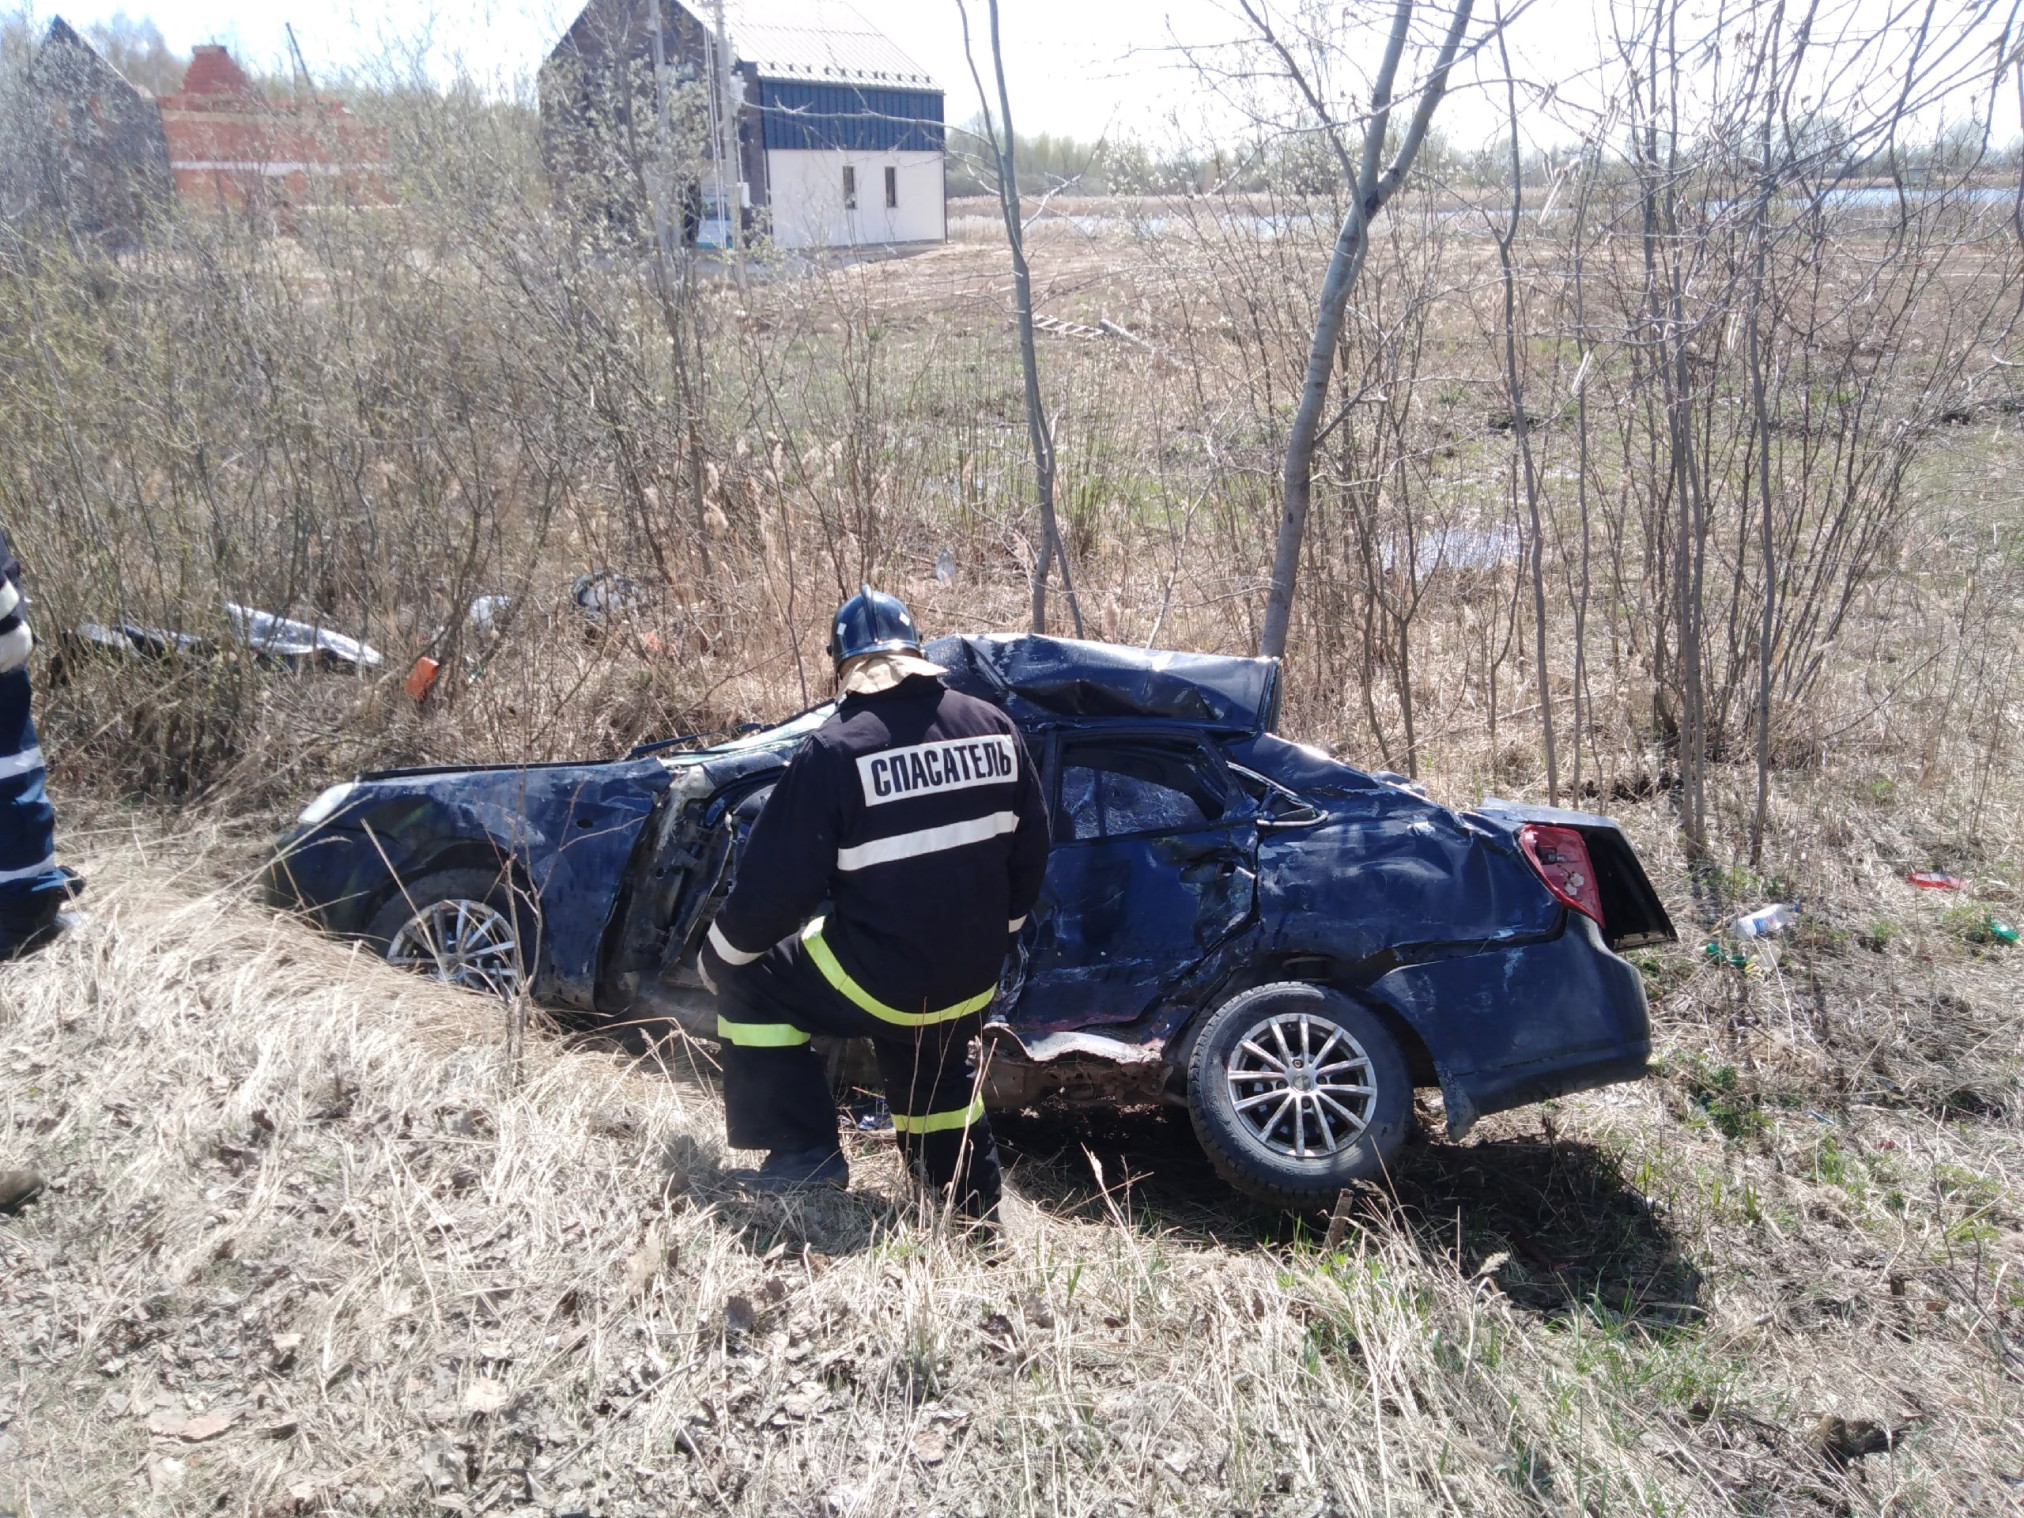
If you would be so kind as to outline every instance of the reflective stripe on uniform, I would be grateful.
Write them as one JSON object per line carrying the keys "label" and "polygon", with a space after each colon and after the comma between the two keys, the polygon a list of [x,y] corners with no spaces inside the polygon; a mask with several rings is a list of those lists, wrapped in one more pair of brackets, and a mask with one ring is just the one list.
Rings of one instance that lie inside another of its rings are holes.
{"label": "reflective stripe on uniform", "polygon": [[5,870],[0,870],[0,884],[34,877],[55,870],[55,861],[53,855],[39,863],[21,868]]}
{"label": "reflective stripe on uniform", "polygon": [[1013,811],[1001,811],[987,816],[891,836],[838,850],[836,868],[840,871],[853,871],[873,865],[929,854],[988,840],[1017,830],[1018,818]]}
{"label": "reflective stripe on uniform", "polygon": [[764,951],[748,952],[735,948],[724,934],[718,924],[713,921],[707,936],[708,941],[728,966],[737,967],[749,964],[759,959]]}
{"label": "reflective stripe on uniform", "polygon": [[1020,931],[1027,921],[1027,917],[1023,915],[1017,918],[1009,919],[1007,927],[1008,932],[1015,933]]}
{"label": "reflective stripe on uniform", "polygon": [[16,754],[0,758],[0,781],[45,768],[44,756],[38,744]]}
{"label": "reflective stripe on uniform", "polygon": [[790,1024],[778,1023],[740,1023],[729,1020],[720,1015],[717,1022],[718,1036],[722,1039],[741,1047],[792,1047],[810,1042],[810,1034]]}
{"label": "reflective stripe on uniform", "polygon": [[996,992],[995,986],[950,1007],[918,1013],[908,1013],[887,1005],[870,995],[845,971],[822,936],[824,918],[815,918],[803,929],[802,938],[810,957],[832,988],[865,1012],[884,1021],[906,1027],[920,1027],[953,1020],[981,1010],[989,1004]]}
{"label": "reflective stripe on uniform", "polygon": [[984,1100],[979,1096],[967,1107],[948,1111],[909,1116],[893,1112],[892,1119],[896,1132],[921,1134],[965,1128],[982,1118],[985,1112]]}

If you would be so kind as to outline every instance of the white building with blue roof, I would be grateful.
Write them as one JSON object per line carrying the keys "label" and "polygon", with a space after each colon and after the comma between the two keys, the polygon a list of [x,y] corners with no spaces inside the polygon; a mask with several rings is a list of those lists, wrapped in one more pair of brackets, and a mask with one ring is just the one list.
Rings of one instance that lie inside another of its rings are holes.
{"label": "white building with blue roof", "polygon": [[773,240],[782,248],[846,248],[945,241],[946,231],[944,94],[926,70],[843,0],[750,0],[727,9],[732,48],[756,86]]}
{"label": "white building with blue roof", "polygon": [[793,250],[894,248],[947,240],[944,95],[927,71],[843,0],[698,0],[590,0],[540,70],[544,150],[562,202],[628,236],[642,236],[653,216],[640,198],[657,179],[649,158],[667,138],[652,119],[674,92],[692,86],[720,104],[709,164],[667,195],[660,217],[671,235],[708,246],[730,240],[729,208],[739,206],[745,238]]}

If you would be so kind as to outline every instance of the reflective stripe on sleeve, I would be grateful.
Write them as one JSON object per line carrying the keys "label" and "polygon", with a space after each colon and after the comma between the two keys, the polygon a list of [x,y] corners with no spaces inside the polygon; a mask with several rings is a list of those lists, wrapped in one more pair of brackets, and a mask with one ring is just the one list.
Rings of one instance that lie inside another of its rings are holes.
{"label": "reflective stripe on sleeve", "polygon": [[905,1012],[887,1005],[873,997],[845,971],[822,936],[824,918],[815,918],[802,930],[803,943],[810,957],[831,987],[863,1011],[883,1021],[905,1027],[922,1027],[956,1019],[987,1007],[997,991],[995,986],[949,1007],[918,1013]]}
{"label": "reflective stripe on sleeve", "polygon": [[0,780],[8,779],[45,768],[44,754],[38,744],[14,755],[0,757]]}
{"label": "reflective stripe on sleeve", "polygon": [[921,1134],[965,1128],[982,1118],[985,1112],[984,1100],[980,1096],[965,1108],[914,1116],[892,1113],[892,1119],[896,1132]]}
{"label": "reflective stripe on sleeve", "polygon": [[905,833],[837,850],[838,871],[853,871],[874,865],[951,849],[983,841],[1016,831],[1019,820],[1014,812],[1003,811],[980,818]]}
{"label": "reflective stripe on sleeve", "polygon": [[746,1023],[733,1022],[719,1015],[716,1028],[721,1039],[741,1047],[792,1047],[810,1042],[810,1034],[790,1024]]}
{"label": "reflective stripe on sleeve", "polygon": [[1027,921],[1027,916],[1022,916],[1008,920],[1007,931],[1013,933],[1020,931]]}
{"label": "reflective stripe on sleeve", "polygon": [[759,959],[764,951],[748,952],[738,949],[732,945],[717,923],[713,921],[707,936],[708,942],[728,966],[737,967],[749,964]]}
{"label": "reflective stripe on sleeve", "polygon": [[0,883],[6,883],[18,880],[31,878],[55,870],[55,862],[53,854],[39,863],[18,869],[0,870]]}
{"label": "reflective stripe on sleeve", "polygon": [[12,580],[0,579],[0,619],[12,614],[19,608],[21,597],[18,588]]}

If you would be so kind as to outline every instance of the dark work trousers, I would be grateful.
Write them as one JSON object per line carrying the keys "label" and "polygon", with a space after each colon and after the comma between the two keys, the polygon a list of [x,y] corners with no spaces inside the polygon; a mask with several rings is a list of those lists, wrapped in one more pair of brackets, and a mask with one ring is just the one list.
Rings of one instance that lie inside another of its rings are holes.
{"label": "dark work trousers", "polygon": [[0,956],[15,953],[47,929],[69,897],[69,877],[54,864],[53,810],[45,794],[43,758],[31,716],[31,685],[25,668],[0,674]]}
{"label": "dark work trousers", "polygon": [[718,1008],[729,1144],[736,1148],[795,1152],[837,1142],[837,1113],[821,1062],[810,1047],[810,1035],[871,1038],[902,1151],[938,1188],[954,1185],[957,1208],[973,1218],[991,1214],[1000,1200],[1001,1177],[995,1145],[979,1094],[969,1048],[980,1027],[980,1012],[905,1025],[869,1011],[827,979],[805,933],[791,936],[745,967],[719,972]]}

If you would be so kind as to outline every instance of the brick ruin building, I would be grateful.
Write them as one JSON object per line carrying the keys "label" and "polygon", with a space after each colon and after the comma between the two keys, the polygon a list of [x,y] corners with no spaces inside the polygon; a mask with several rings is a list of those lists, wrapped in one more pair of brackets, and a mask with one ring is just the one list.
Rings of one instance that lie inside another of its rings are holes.
{"label": "brick ruin building", "polygon": [[260,89],[221,45],[197,46],[179,92],[159,98],[158,107],[176,193],[185,203],[204,210],[291,207],[328,198],[333,187],[348,204],[387,203],[385,133],[360,121],[341,103],[325,99],[271,98]]}
{"label": "brick ruin building", "polygon": [[252,210],[273,213],[336,200],[355,205],[389,202],[385,132],[359,120],[341,103],[320,97],[267,96],[222,46],[197,46],[178,93],[156,98],[127,80],[69,25],[57,17],[28,68],[24,128],[26,199],[32,212],[111,252],[127,251],[143,242],[149,224],[177,201],[202,212]]}

